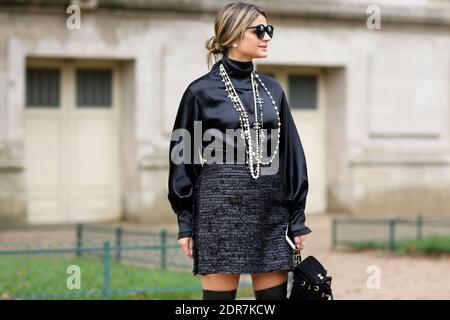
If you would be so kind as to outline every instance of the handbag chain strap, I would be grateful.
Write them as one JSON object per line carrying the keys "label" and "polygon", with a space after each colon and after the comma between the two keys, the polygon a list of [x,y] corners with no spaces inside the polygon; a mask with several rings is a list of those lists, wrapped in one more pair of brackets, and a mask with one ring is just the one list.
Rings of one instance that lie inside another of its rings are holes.
{"label": "handbag chain strap", "polygon": [[294,264],[297,265],[302,261],[301,252],[296,248],[294,249],[293,260]]}
{"label": "handbag chain strap", "polygon": [[288,243],[291,247],[293,250],[293,260],[294,266],[298,265],[302,260],[300,250],[296,248],[296,247],[292,241],[288,236],[288,232],[289,224],[287,224],[285,233],[285,237]]}

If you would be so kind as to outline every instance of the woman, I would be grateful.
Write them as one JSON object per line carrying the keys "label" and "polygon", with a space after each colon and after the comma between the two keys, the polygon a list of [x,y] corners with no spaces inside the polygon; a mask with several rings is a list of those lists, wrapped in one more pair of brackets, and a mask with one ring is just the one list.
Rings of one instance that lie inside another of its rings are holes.
{"label": "woman", "polygon": [[[215,35],[206,42],[208,65],[212,56],[221,56],[208,73],[192,82],[183,94],[173,128],[183,139],[172,137],[170,145],[171,158],[168,183],[169,189],[168,198],[174,211],[177,215],[179,228],[178,241],[185,254],[194,260],[193,274],[201,276],[203,299],[235,299],[239,282],[240,274],[251,274],[256,300],[271,299],[286,299],[288,272],[293,270],[293,253],[285,237],[286,231],[300,251],[305,246],[305,235],[312,231],[305,225],[305,209],[308,186],[306,162],[301,142],[282,88],[273,78],[255,72],[252,59],[267,57],[268,44],[273,34],[273,27],[267,24],[265,12],[260,8],[250,4],[238,2],[228,4],[219,12],[215,22]],[[197,138],[199,133],[202,138],[199,144]]]}

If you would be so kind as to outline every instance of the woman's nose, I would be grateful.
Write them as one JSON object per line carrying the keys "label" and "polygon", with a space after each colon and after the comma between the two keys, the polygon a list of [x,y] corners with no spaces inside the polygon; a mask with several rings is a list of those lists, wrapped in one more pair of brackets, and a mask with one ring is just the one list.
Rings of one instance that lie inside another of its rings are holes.
{"label": "woman's nose", "polygon": [[266,41],[270,41],[271,39],[271,37],[267,34],[269,33],[265,32],[263,40]]}

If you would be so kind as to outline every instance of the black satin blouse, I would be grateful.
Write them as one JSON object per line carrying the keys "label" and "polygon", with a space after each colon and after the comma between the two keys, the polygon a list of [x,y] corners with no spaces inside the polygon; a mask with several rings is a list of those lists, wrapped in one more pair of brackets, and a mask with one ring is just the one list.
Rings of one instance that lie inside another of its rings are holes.
{"label": "black satin blouse", "polygon": [[[219,71],[219,63],[223,64],[248,114],[251,129],[255,119],[253,91],[250,74],[254,68],[253,62],[237,61],[224,56],[221,60],[217,61],[208,73],[190,83],[182,96],[174,124],[172,134],[177,129],[183,129],[190,134],[191,140],[183,136],[171,136],[169,158],[168,199],[173,210],[177,215],[179,229],[178,238],[192,236],[191,218],[193,213],[194,190],[196,183],[196,177],[200,174],[203,163],[201,159],[206,159],[208,165],[212,160],[227,162],[225,151],[223,158],[214,158],[215,154],[211,149],[222,150],[234,150],[234,161],[242,162],[247,158],[243,139],[230,139],[230,135],[226,133],[226,129],[241,129],[239,116],[228,96]],[[276,80],[266,75],[257,72],[274,99],[278,108],[281,124],[279,149],[277,155],[279,161],[277,174],[283,179],[288,201],[288,209],[291,215],[290,224],[290,235],[294,236],[307,234],[312,231],[305,224],[305,208],[308,189],[307,167],[303,149],[299,135],[288,105],[284,91]],[[263,87],[259,84],[258,91],[263,101],[263,127],[266,131],[267,143],[263,160],[267,161],[272,154],[270,150],[276,146],[277,138],[276,130],[271,134],[270,129],[278,128],[276,113],[269,97]],[[178,152],[182,155],[186,161],[175,163],[171,155]],[[213,135],[207,142],[203,135],[209,128]],[[194,135],[196,131],[201,141],[194,148]],[[237,157],[238,150],[244,155],[244,159]],[[195,121],[201,121],[201,126],[194,125]],[[180,147],[192,152],[180,151]],[[252,144],[255,152],[254,134]],[[210,147],[213,141],[215,147]],[[191,149],[186,147],[190,143]]]}

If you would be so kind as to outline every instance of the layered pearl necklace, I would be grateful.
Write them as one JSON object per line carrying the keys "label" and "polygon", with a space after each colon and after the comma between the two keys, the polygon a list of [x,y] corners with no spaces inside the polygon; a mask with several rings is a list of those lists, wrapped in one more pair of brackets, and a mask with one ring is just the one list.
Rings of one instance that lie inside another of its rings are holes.
{"label": "layered pearl necklace", "polygon": [[[272,163],[278,151],[279,146],[281,125],[278,108],[272,96],[258,75],[254,70],[251,73],[252,88],[254,100],[255,116],[255,121],[253,125],[255,132],[255,140],[256,152],[253,151],[252,139],[247,111],[237,93],[222,63],[219,67],[222,80],[225,84],[225,88],[232,103],[239,116],[242,131],[241,136],[244,140],[247,139],[248,145],[248,150],[246,147],[246,152],[248,156],[248,160],[251,176],[256,180],[260,174],[260,164],[266,165]],[[259,81],[271,100],[273,106],[277,115],[278,132],[277,139],[277,146],[270,160],[266,162],[262,161],[262,141],[265,139],[263,131],[263,106],[262,108],[263,99],[259,96],[258,85],[255,78]],[[257,104],[259,104],[261,122],[258,122],[258,112]],[[254,168],[253,157],[256,159],[256,169]]]}

